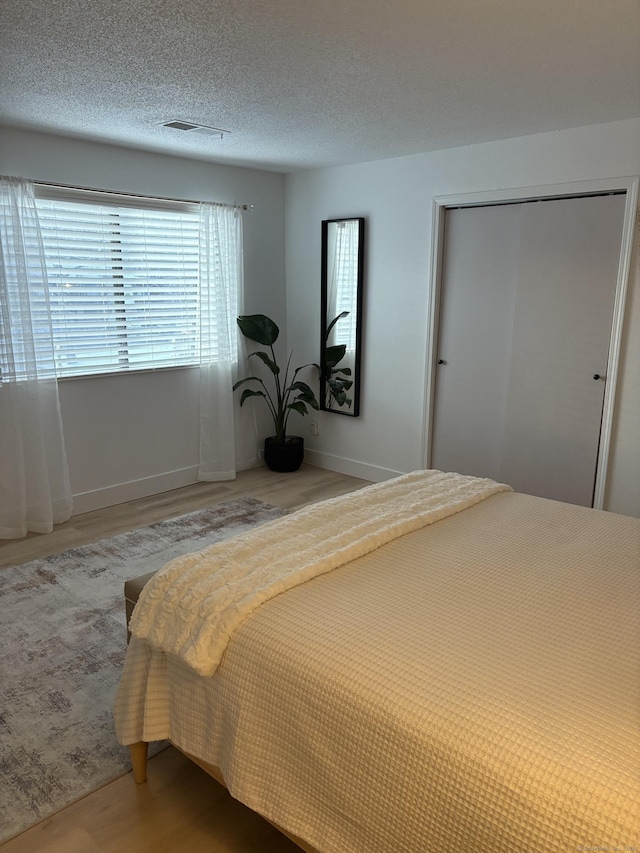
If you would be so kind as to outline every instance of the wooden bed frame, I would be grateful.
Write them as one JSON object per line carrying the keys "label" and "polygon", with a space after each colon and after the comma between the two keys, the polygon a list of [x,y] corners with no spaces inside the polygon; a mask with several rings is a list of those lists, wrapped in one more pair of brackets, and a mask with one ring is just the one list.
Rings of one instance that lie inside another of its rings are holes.
{"label": "wooden bed frame", "polygon": [[[134,781],[138,784],[143,784],[147,781],[148,742],[141,741],[129,746],[129,750],[132,766]],[[179,750],[223,787],[227,788],[222,772],[217,766],[208,763],[190,754]],[[269,823],[306,853],[321,853],[317,849],[311,846],[276,823],[262,816]]]}

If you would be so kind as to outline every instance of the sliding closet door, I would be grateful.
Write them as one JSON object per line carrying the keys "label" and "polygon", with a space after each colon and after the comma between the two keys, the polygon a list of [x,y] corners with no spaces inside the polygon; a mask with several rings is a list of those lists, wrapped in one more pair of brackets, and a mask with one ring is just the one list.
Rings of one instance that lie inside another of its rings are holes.
{"label": "sliding closet door", "polygon": [[620,251],[625,198],[619,195],[547,201],[523,206],[522,233],[500,479],[508,481],[516,490],[588,506],[592,504],[614,300]]}
{"label": "sliding closet door", "polygon": [[[625,199],[623,195],[553,200],[494,208],[471,208],[447,213],[447,247],[438,356],[446,362],[438,368],[432,466],[489,476],[511,484],[516,490],[588,506],[592,504],[614,298],[620,252]],[[490,341],[474,347],[466,326],[451,308],[448,291],[458,292],[456,302],[482,303],[478,290],[485,294],[486,284],[476,273],[489,263],[509,280],[491,283],[487,299],[500,289],[507,295],[501,311],[494,318],[482,316],[482,336]],[[456,364],[462,351],[467,371],[481,387],[474,390],[474,397],[484,399],[485,390],[492,405],[475,405],[471,397],[453,399],[447,391],[451,354]],[[465,214],[468,230],[484,234],[476,256],[469,257],[468,247],[461,245],[456,224],[451,232],[449,214]],[[491,242],[481,221],[501,208],[513,219]],[[456,263],[446,263],[460,254],[467,257],[465,280],[457,280]],[[507,353],[502,365],[488,357],[499,345]],[[456,436],[457,449],[447,448],[451,432]],[[482,429],[474,429],[479,411]]]}
{"label": "sliding closet door", "polygon": [[514,309],[520,234],[520,206],[505,206],[452,209],[447,211],[444,250],[445,277],[441,293],[441,317],[439,327],[438,363],[435,393],[435,421],[432,442],[432,468],[487,477],[498,473],[501,459],[502,425],[505,418]]}

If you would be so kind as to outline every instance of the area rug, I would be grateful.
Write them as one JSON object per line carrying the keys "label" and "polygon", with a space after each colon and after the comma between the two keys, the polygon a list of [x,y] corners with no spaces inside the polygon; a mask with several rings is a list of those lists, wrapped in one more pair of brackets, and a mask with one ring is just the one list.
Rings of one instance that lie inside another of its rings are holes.
{"label": "area rug", "polygon": [[159,568],[174,557],[197,550],[285,514],[283,510],[252,498],[241,498],[21,565],[0,569],[0,841],[9,838],[130,770],[128,751],[117,743],[114,732],[112,708],[126,649],[126,636],[123,585],[126,580]]}

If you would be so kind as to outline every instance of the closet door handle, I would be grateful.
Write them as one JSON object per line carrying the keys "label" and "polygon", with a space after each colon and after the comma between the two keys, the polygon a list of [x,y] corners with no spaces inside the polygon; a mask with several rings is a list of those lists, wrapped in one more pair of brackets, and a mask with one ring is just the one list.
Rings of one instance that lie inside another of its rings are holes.
{"label": "closet door handle", "polygon": [[447,363],[446,362],[445,360],[440,358],[440,359],[437,360],[437,364],[439,365],[443,365]]}
{"label": "closet door handle", "polygon": [[595,380],[604,379],[607,377],[598,373],[596,373],[593,376],[594,381]]}

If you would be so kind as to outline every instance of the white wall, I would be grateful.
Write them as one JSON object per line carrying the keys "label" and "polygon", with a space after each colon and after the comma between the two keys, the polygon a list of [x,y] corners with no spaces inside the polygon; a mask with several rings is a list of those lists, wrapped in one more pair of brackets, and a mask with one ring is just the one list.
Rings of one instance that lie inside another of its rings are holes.
{"label": "white wall", "polygon": [[[432,196],[640,174],[640,119],[351,166],[293,174],[286,177],[286,300],[284,288],[285,250],[285,179],[279,174],[226,166],[0,127],[0,172],[39,180],[154,195],[255,204],[255,210],[245,213],[245,311],[269,313],[281,326],[298,364],[318,360],[320,319],[320,221],[326,218],[363,215],[367,217],[362,415],[356,419],[314,412],[321,431],[316,439],[308,432],[309,419],[296,425],[306,439],[308,461],[376,480],[423,465],[423,424]],[[194,482],[197,462],[198,425],[197,373],[188,369],[151,374],[66,381],[59,386],[76,512]],[[607,508],[640,516],[640,282],[630,295],[611,461]],[[261,420],[262,434],[267,434],[266,420]]]}
{"label": "white wall", "polygon": [[[438,196],[640,174],[640,120],[631,120],[387,160],[293,174],[286,177],[286,247],[288,336],[300,362],[317,360],[319,352],[320,304],[320,220],[358,215],[367,217],[361,415],[356,419],[319,412],[319,435],[314,439],[303,425],[309,460],[330,468],[376,479],[421,467],[424,462],[424,392],[426,380],[427,317],[433,196]],[[606,503],[607,509],[640,516],[640,307],[640,280],[630,296]]]}
{"label": "white wall", "polygon": [[[67,380],[60,383],[60,397],[75,513],[180,486],[197,480],[199,418],[197,370],[184,369],[132,375]],[[0,173],[42,181],[168,197],[254,205],[254,209],[244,214],[245,256],[245,312],[268,312],[280,325],[285,326],[284,255],[284,178],[281,174],[219,165],[16,129],[0,128]],[[241,415],[248,415],[246,406]]]}

